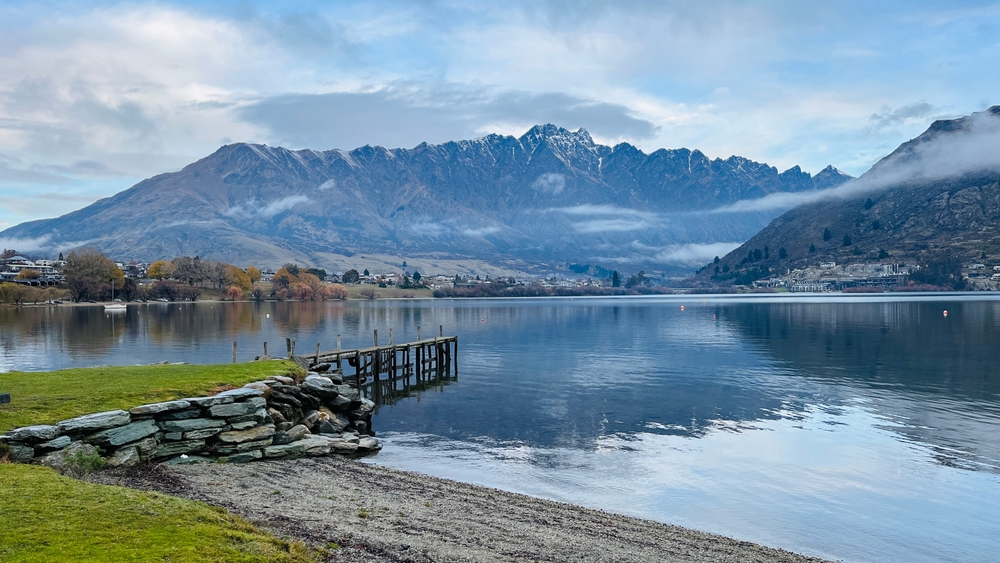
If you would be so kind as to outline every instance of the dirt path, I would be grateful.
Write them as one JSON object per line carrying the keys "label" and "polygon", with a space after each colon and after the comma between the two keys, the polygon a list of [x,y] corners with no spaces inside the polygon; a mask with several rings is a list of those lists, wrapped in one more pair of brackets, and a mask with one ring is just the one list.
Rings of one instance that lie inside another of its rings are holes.
{"label": "dirt path", "polygon": [[225,507],[276,533],[302,539],[314,545],[338,544],[328,561],[345,562],[509,562],[538,561],[565,562],[817,562],[821,560],[701,532],[462,483],[342,459],[324,458],[228,465],[213,464],[169,467],[155,466],[121,472],[97,474],[96,481],[164,492]]}

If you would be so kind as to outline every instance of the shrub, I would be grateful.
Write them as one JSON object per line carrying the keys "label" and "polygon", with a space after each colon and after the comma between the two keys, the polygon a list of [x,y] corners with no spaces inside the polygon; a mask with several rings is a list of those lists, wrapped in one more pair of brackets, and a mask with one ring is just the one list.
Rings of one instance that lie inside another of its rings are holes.
{"label": "shrub", "polygon": [[348,299],[349,295],[348,291],[343,285],[337,284],[334,284],[325,286],[325,290],[328,298],[331,299],[344,300]]}
{"label": "shrub", "polygon": [[359,294],[360,296],[370,300],[376,299],[379,295],[374,289],[367,288],[360,291]]}
{"label": "shrub", "polygon": [[64,471],[71,476],[80,477],[102,470],[106,463],[106,459],[96,453],[89,454],[81,449],[66,457]]}

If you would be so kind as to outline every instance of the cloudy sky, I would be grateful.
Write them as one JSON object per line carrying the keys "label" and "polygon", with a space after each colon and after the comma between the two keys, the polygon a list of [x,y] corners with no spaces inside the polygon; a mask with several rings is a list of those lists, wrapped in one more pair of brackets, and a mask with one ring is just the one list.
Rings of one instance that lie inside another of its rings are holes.
{"label": "cloudy sky", "polygon": [[352,148],[367,144],[399,147],[500,133],[521,135],[532,124],[548,122],[574,129],[584,126],[601,143],[628,141],[649,152],[658,148],[696,147],[711,157],[741,155],[785,169],[796,164],[813,173],[830,163],[856,176],[902,142],[920,133],[933,119],[967,114],[1000,102],[1000,2],[867,1],[826,3],[793,1],[668,2],[576,0],[476,2],[413,0],[317,3],[300,2],[0,3],[0,229],[28,220],[60,215],[122,190],[145,177],[177,169],[229,142],[244,141],[298,148]]}

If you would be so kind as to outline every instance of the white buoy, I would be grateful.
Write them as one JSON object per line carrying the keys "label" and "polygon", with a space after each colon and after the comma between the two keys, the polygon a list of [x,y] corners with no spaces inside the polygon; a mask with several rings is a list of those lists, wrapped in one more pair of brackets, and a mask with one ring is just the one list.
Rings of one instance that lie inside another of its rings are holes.
{"label": "white buoy", "polygon": [[946,310],[943,311],[943,316],[946,317],[948,316],[948,311]]}

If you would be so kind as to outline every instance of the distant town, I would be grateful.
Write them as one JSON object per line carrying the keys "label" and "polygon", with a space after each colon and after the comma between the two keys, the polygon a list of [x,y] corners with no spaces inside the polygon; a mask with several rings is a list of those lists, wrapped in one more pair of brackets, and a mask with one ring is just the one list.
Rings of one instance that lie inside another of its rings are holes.
{"label": "distant town", "polygon": [[[150,262],[115,261],[93,250],[53,258],[28,255],[5,249],[0,256],[0,303],[131,301],[168,301],[205,299],[238,300],[313,300],[394,297],[470,297],[659,294],[713,291],[672,287],[641,272],[626,277],[616,271],[597,268],[598,276],[586,275],[594,270],[569,265],[576,277],[496,277],[473,275],[422,274],[402,262],[398,271],[383,272],[350,269],[341,273],[289,264],[277,269],[239,268],[230,264],[187,257]],[[919,266],[887,263],[822,263],[717,291],[722,292],[836,292],[855,293],[936,290],[941,288],[915,283],[911,278]],[[965,289],[987,291],[1000,289],[1000,266],[979,262],[961,265]]]}

